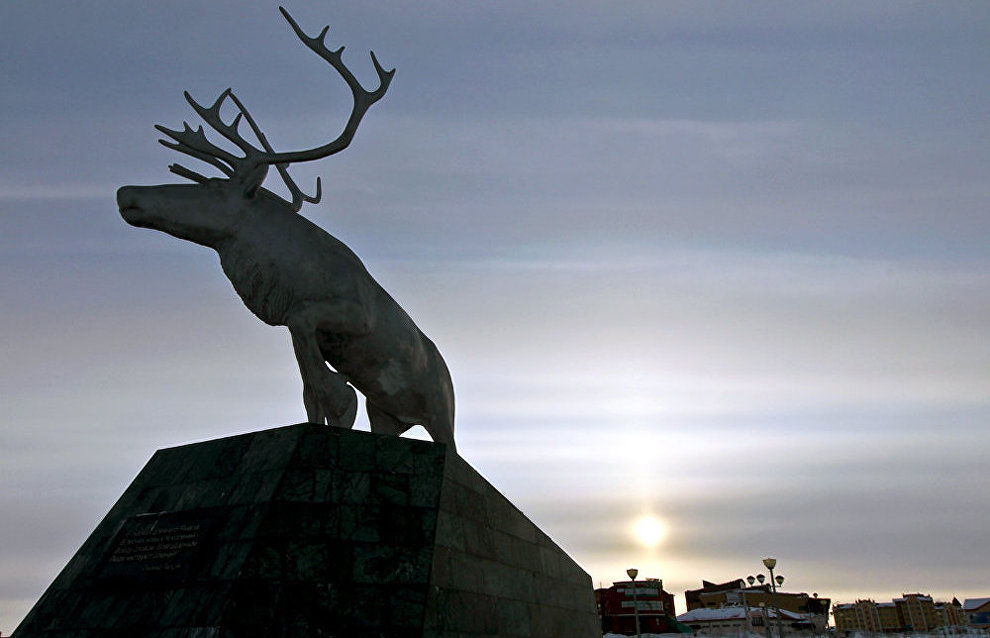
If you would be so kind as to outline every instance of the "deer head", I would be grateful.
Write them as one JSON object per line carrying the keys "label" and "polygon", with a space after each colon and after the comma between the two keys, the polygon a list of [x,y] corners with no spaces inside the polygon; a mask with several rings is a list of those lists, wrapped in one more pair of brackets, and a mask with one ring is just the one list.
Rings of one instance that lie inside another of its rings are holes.
{"label": "deer head", "polygon": [[[204,122],[243,153],[238,155],[212,143],[207,137],[202,126],[194,129],[185,121],[180,132],[156,124],[156,128],[170,139],[158,140],[165,146],[210,164],[224,174],[225,178],[210,178],[178,164],[169,165],[170,171],[198,184],[150,186],[125,186],[118,190],[118,202],[122,216],[132,225],[157,229],[187,240],[209,245],[236,222],[237,213],[247,202],[260,196],[276,200],[298,213],[304,202],[317,203],[321,197],[321,183],[317,177],[315,196],[305,195],[288,174],[288,164],[321,159],[344,150],[351,142],[366,111],[385,94],[394,74],[394,69],[386,71],[371,51],[371,57],[379,79],[379,87],[373,91],[366,90],[342,61],[343,46],[331,51],[325,43],[329,25],[316,37],[306,35],[287,11],[280,6],[280,11],[301,41],[340,74],[352,92],[354,105],[344,128],[336,139],[315,148],[286,152],[275,152],[253,118],[231,89],[224,90],[210,107],[202,106],[185,91],[185,99]],[[284,200],[273,193],[261,188],[270,166],[275,166],[291,195],[291,201]],[[227,124],[221,116],[220,110],[228,100],[237,108],[237,115]],[[242,121],[246,122],[257,141],[258,146],[246,140],[239,130]]]}

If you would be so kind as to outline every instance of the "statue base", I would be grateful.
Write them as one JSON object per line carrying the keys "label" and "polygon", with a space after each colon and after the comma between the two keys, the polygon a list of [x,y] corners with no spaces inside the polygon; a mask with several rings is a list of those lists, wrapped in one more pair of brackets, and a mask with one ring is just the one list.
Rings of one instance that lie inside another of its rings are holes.
{"label": "statue base", "polygon": [[145,638],[283,636],[405,636],[599,637],[591,578],[540,530],[453,451],[432,443],[306,423],[157,451],[14,633],[15,638],[55,637],[94,638],[141,636]]}

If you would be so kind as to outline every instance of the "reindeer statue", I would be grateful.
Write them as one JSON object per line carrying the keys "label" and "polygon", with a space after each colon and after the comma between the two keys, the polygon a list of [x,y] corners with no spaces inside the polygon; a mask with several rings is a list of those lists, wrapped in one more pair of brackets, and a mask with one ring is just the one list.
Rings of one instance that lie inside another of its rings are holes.
{"label": "reindeer statue", "polygon": [[[376,282],[356,255],[346,245],[297,213],[305,202],[317,203],[322,193],[318,178],[314,197],[304,194],[288,175],[288,164],[320,159],[342,151],[349,145],[365,112],[386,93],[395,70],[385,71],[372,51],[371,56],[380,81],[377,90],[367,92],[342,61],[343,47],[331,51],[325,44],[328,26],[316,37],[307,36],[284,8],[279,9],[301,41],[340,74],[353,93],[354,107],[341,135],[321,147],[291,152],[274,152],[258,125],[229,88],[209,108],[202,106],[185,93],[186,100],[206,123],[243,153],[242,157],[210,142],[200,126],[195,132],[186,122],[182,132],[155,126],[171,140],[159,140],[163,145],[208,163],[227,177],[211,179],[175,163],[169,170],[196,183],[122,187],[116,192],[121,217],[131,225],[153,229],[217,250],[222,268],[246,306],[266,324],[287,326],[302,377],[304,403],[309,421],[351,428],[358,408],[354,387],[364,394],[372,431],[396,435],[421,424],[435,441],[454,447],[454,396],[448,368],[433,342],[423,334],[397,302]],[[293,198],[290,202],[261,187],[270,166],[275,166]],[[219,111],[229,99],[238,112],[228,124]],[[247,142],[238,129],[243,118],[260,146]]]}

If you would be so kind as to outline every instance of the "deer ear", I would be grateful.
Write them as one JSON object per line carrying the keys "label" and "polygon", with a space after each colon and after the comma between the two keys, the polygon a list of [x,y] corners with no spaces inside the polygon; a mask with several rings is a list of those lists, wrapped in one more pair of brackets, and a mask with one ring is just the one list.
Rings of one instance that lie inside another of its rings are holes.
{"label": "deer ear", "polygon": [[254,169],[243,178],[242,183],[242,193],[247,198],[253,198],[264,181],[268,171],[268,165],[262,164]]}

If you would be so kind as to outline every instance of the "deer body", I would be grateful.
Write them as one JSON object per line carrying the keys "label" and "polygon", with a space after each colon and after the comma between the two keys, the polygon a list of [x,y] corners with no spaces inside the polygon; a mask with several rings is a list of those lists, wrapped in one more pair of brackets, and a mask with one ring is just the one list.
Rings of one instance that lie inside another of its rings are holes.
{"label": "deer body", "polygon": [[[237,157],[207,141],[201,130],[172,131],[158,128],[177,142],[162,143],[219,167],[229,178],[207,178],[177,165],[172,170],[199,183],[121,187],[116,196],[123,219],[134,226],[151,228],[216,250],[224,272],[247,307],[266,324],[288,326],[303,382],[304,403],[310,421],[351,428],[358,404],[353,387],[364,393],[372,431],[397,435],[415,425],[422,425],[435,441],[453,446],[454,402],[450,372],[435,345],[369,273],[359,258],[343,243],[298,213],[302,201],[319,200],[303,196],[284,170],[289,162],[320,158],[346,148],[364,111],[384,94],[392,75],[374,62],[382,83],[375,93],[364,92],[340,61],[340,51],[327,51],[320,40],[306,37],[283,9],[300,38],[342,73],[355,94],[355,110],[340,138],[313,151],[276,155],[235,96],[227,90],[209,110],[187,98],[204,120],[245,152],[245,158]],[[294,195],[291,203],[260,187],[271,164],[277,168]],[[236,130],[241,116],[245,116],[265,150],[250,146]],[[233,100],[241,111],[231,125],[220,119],[219,108],[227,97]]]}

